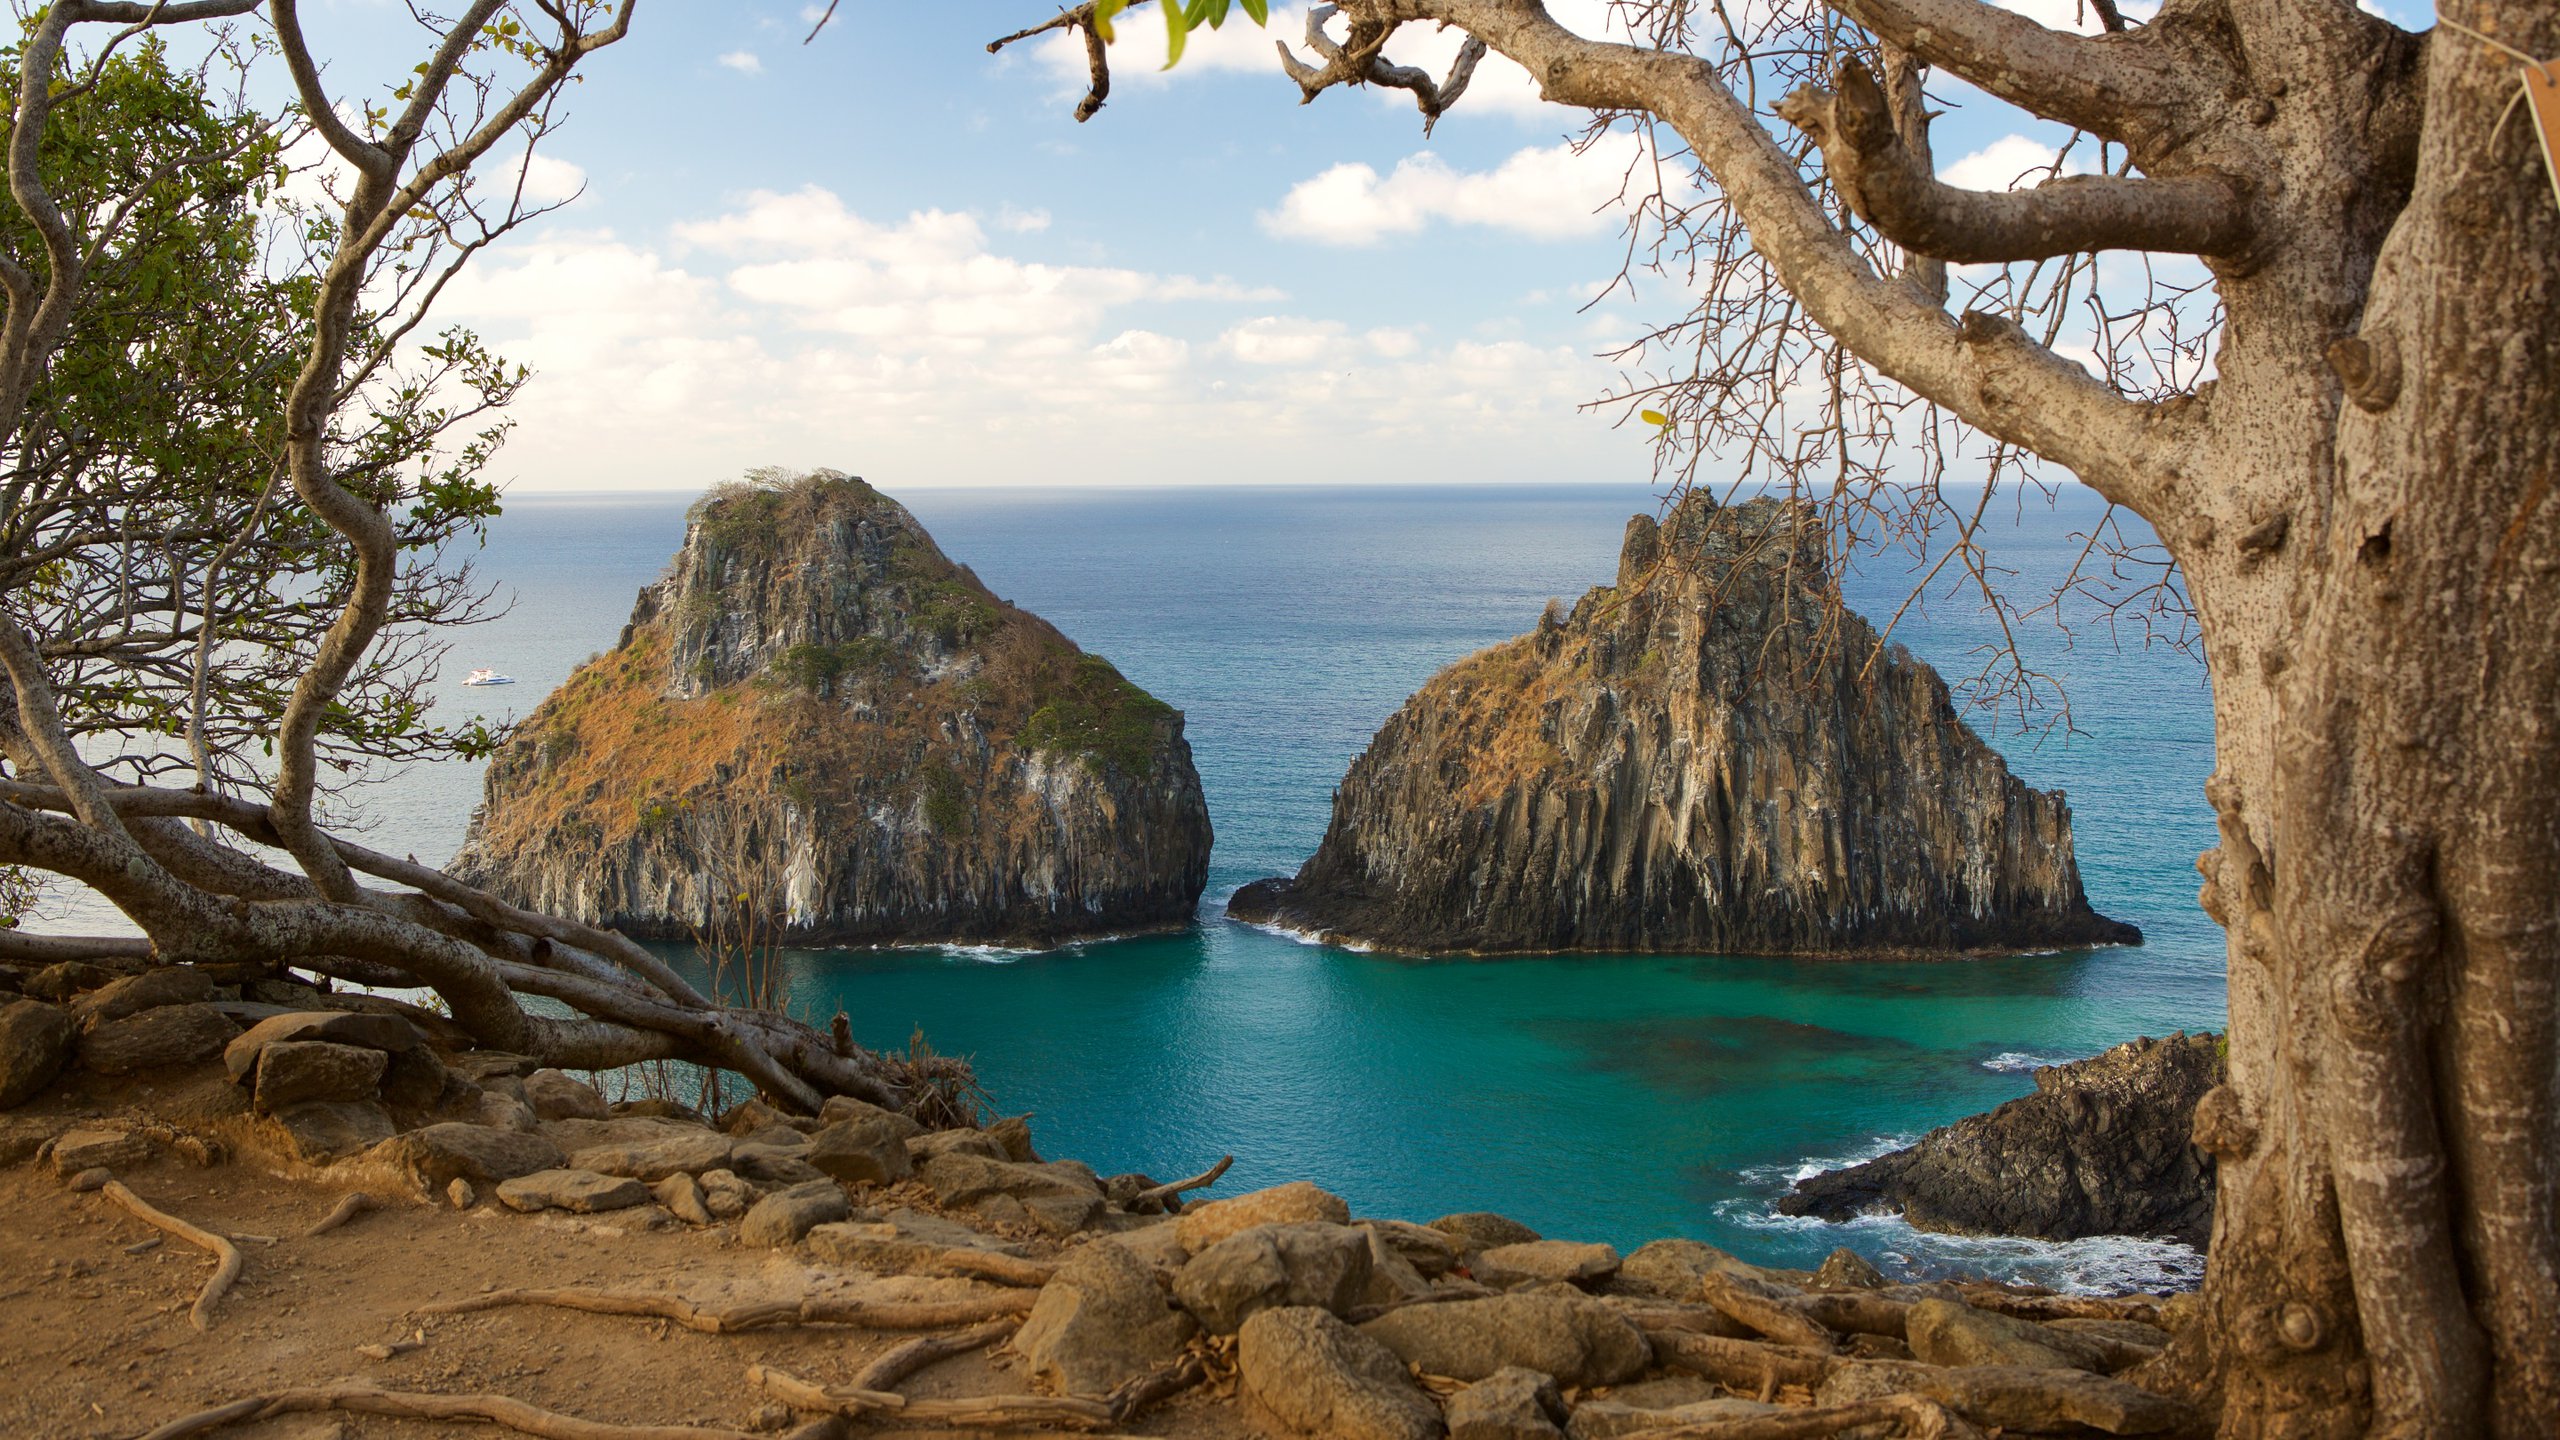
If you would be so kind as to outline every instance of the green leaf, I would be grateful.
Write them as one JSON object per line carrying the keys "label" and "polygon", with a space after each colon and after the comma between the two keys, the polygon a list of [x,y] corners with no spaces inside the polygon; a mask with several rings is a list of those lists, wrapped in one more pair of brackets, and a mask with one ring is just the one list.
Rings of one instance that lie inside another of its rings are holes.
{"label": "green leaf", "polygon": [[1222,26],[1229,10],[1229,0],[1191,0],[1186,16],[1186,25],[1195,28],[1204,23],[1214,30]]}
{"label": "green leaf", "polygon": [[1668,427],[1671,422],[1668,416],[1660,412],[1650,409],[1644,409],[1639,412],[1641,421],[1659,427]]}
{"label": "green leaf", "polygon": [[1128,5],[1129,0],[1097,0],[1093,21],[1094,29],[1107,44],[1114,41],[1116,37],[1112,23],[1113,18]]}
{"label": "green leaf", "polygon": [[1187,38],[1188,20],[1183,6],[1173,0],[1160,0],[1160,6],[1165,16],[1168,33],[1168,57],[1163,68],[1169,70],[1177,64],[1183,52]]}
{"label": "green leaf", "polygon": [[1238,0],[1247,15],[1259,26],[1268,26],[1268,0]]}

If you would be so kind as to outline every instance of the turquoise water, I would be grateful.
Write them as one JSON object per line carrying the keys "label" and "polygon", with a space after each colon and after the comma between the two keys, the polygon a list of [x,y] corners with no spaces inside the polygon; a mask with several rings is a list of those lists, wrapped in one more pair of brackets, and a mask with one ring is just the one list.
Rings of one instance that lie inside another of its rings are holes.
{"label": "turquoise water", "polygon": [[[1625,518],[1656,505],[1640,487],[1050,492],[921,491],[902,495],[951,555],[1185,712],[1218,833],[1209,893],[1192,931],[1032,955],[947,951],[797,953],[792,998],[820,1015],[842,1006],[866,1043],[900,1045],[919,1025],[942,1052],[969,1054],[1005,1109],[1032,1111],[1044,1151],[1169,1178],[1236,1155],[1222,1192],[1313,1177],[1370,1214],[1423,1219],[1455,1209],[1498,1209],[1553,1235],[1629,1244],[1688,1235],[1775,1262],[1809,1262],[1844,1241],[1894,1270],[1970,1268],[2097,1286],[2192,1276],[2197,1259],[2176,1247],[2101,1240],[2064,1247],[1930,1237],[1881,1218],[1841,1227],[1769,1216],[1766,1201],[1809,1163],[1857,1157],[2027,1091],[2029,1059],[2077,1057],[2138,1035],[2220,1024],[2224,1001],[2220,936],[2194,907],[2193,855],[2209,843],[2210,715],[2200,670],[2180,654],[2032,625],[2022,634],[2040,664],[2068,682],[2079,735],[1991,734],[2029,783],[2070,791],[2085,882],[2098,909],[2144,927],[2142,948],[1985,961],[1892,964],[1701,957],[1420,962],[1311,946],[1218,919],[1221,900],[1245,880],[1293,870],[1322,833],[1335,780],[1383,719],[1431,672],[1477,647],[1529,629],[1545,601],[1611,578]],[[514,612],[463,640],[448,673],[488,664],[520,677],[514,692],[450,690],[455,708],[530,707],[584,657],[611,644],[637,587],[655,576],[681,539],[681,500],[513,498],[483,565],[518,592]],[[476,766],[408,773],[370,795],[378,843],[437,859],[451,853],[478,793]],[[2098,508],[2074,489],[2056,510],[2033,504],[1996,548],[2023,593],[2067,565]],[[1960,606],[1906,622],[1898,636],[1951,675],[1971,672],[1989,623]],[[1908,582],[1897,564],[1851,582],[1862,609],[1888,614]]]}

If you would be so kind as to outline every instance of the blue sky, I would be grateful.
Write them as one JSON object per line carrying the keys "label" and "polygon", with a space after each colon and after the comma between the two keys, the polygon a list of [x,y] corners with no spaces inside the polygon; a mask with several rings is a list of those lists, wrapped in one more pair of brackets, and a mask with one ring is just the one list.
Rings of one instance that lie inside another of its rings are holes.
{"label": "blue sky", "polygon": [[[1335,92],[1303,108],[1270,51],[1303,23],[1301,7],[1276,7],[1272,35],[1236,18],[1161,76],[1162,28],[1143,16],[1123,31],[1112,104],[1084,126],[1069,114],[1083,81],[1074,43],[1055,36],[989,57],[984,41],[1052,13],[1040,0],[897,6],[849,0],[813,46],[801,0],[645,0],[630,40],[595,57],[535,178],[577,201],[482,259],[443,308],[537,370],[500,468],[520,490],[697,488],[755,465],[835,466],[895,490],[933,485],[1364,481],[1637,481],[1651,473],[1643,428],[1581,409],[1614,375],[1600,353],[1678,310],[1665,286],[1584,310],[1618,266],[1620,220],[1607,201],[1634,142],[1578,158],[1562,148],[1578,114],[1537,101],[1525,74],[1495,60],[1428,139],[1404,94]],[[340,96],[378,91],[424,53],[402,5],[334,0],[310,18]],[[1943,83],[1959,104],[1937,130],[1942,170],[1963,183],[1998,185],[2050,152],[2057,130]],[[1391,52],[1438,68],[1456,41],[1422,34]],[[2048,23],[2071,24],[2074,0],[2010,0]],[[1600,4],[1559,0],[1558,17],[1596,34]]]}

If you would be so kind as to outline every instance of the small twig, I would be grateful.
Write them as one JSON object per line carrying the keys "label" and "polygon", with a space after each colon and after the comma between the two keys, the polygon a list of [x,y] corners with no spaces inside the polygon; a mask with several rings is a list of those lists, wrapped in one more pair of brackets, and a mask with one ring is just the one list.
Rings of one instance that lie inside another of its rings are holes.
{"label": "small twig", "polygon": [[1193,1177],[1141,1191],[1133,1197],[1127,1208],[1137,1211],[1150,1204],[1162,1204],[1175,1198],[1187,1191],[1204,1188],[1212,1184],[1225,1173],[1232,1164],[1234,1157],[1228,1154],[1207,1170]]}
{"label": "small twig", "polygon": [[321,1219],[304,1232],[304,1238],[315,1237],[329,1232],[346,1224],[360,1214],[380,1208],[379,1203],[367,1193],[359,1191],[347,1194]]}
{"label": "small twig", "polygon": [[212,1307],[239,1277],[244,1261],[240,1251],[229,1239],[164,1213],[140,1199],[118,1181],[109,1180],[99,1192],[138,1219],[211,1252],[218,1261],[215,1273],[206,1283],[190,1312],[190,1322],[198,1331],[210,1331]]}
{"label": "small twig", "polygon": [[587,1420],[542,1409],[509,1397],[496,1395],[438,1395],[386,1390],[366,1385],[338,1385],[248,1398],[174,1420],[149,1432],[141,1440],[181,1440],[245,1420],[269,1418],[281,1414],[335,1409],[404,1418],[483,1421],[547,1440],[756,1440],[745,1432],[711,1427],[643,1425],[629,1426]]}

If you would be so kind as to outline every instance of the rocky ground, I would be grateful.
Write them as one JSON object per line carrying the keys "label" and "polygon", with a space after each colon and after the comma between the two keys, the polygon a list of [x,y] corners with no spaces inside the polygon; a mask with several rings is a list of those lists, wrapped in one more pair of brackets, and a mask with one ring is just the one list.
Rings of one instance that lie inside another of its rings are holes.
{"label": "rocky ground", "polygon": [[165,969],[128,977],[57,967],[13,977],[0,1013],[0,1363],[0,1433],[31,1436],[392,1436],[490,1433],[486,1423],[572,1440],[1092,1432],[1188,1437],[1319,1436],[1369,1440],[2180,1433],[2189,1412],[2123,1378],[2166,1345],[2189,1302],[2152,1296],[2093,1301],[1990,1285],[1891,1286],[1846,1250],[1814,1273],[1762,1269],[1692,1240],[1660,1240],[1626,1254],[1473,1213],[1417,1224],[1359,1216],[1312,1182],[1210,1200],[1216,1170],[1173,1185],[1040,1157],[1023,1119],[939,1131],[842,1097],[811,1118],[748,1102],[713,1120],[660,1100],[610,1105],[579,1079],[457,1043],[435,1017],[377,999]]}

